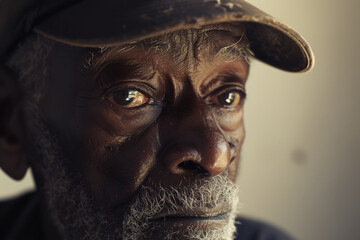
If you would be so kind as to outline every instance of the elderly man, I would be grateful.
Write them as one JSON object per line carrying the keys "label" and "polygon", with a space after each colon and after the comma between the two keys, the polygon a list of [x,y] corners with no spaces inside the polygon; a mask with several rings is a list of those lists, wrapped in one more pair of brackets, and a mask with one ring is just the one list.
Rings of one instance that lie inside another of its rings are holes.
{"label": "elderly man", "polygon": [[249,72],[249,60],[254,57],[280,69],[294,72],[307,71],[312,67],[313,61],[311,50],[303,39],[293,30],[243,0],[160,0],[50,1],[24,1],[2,0],[0,4],[0,55],[1,59],[0,82],[0,167],[12,178],[21,179],[30,167],[37,186],[36,192],[0,204],[0,239],[235,239],[289,239],[286,235],[269,226],[236,217],[237,194],[235,183],[241,147],[244,139],[243,108],[246,95],[245,86]]}

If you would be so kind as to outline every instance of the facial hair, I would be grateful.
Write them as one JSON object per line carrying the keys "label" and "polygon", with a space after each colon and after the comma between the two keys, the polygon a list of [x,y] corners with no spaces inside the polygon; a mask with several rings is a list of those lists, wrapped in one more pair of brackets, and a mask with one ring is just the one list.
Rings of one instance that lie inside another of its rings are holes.
{"label": "facial hair", "polygon": [[[34,164],[42,176],[44,184],[43,189],[52,220],[62,238],[67,240],[74,239],[101,240],[124,239],[133,240],[152,239],[151,234],[156,231],[156,239],[196,239],[219,240],[230,240],[234,238],[235,228],[235,216],[238,199],[238,194],[236,186],[229,179],[225,173],[218,176],[195,180],[191,185],[184,187],[175,186],[171,187],[154,186],[150,180],[144,182],[132,200],[125,209],[123,216],[118,216],[114,214],[106,214],[101,208],[96,205],[93,199],[83,186],[80,178],[71,174],[66,165],[69,161],[63,152],[56,138],[45,124],[37,108],[33,106],[29,123],[30,135],[32,139],[32,146],[40,160]],[[198,208],[210,210],[219,206],[226,206],[230,210],[227,223],[220,227],[194,225],[180,230],[175,228],[167,229],[161,229],[150,220],[159,214],[171,214],[179,211],[189,213],[190,217]]]}

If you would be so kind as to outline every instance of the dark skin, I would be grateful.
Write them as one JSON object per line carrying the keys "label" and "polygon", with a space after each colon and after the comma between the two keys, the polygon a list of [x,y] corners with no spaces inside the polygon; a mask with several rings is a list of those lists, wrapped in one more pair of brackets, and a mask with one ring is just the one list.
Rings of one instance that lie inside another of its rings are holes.
{"label": "dark skin", "polygon": [[[66,155],[72,160],[68,165],[69,170],[84,181],[84,187],[94,198],[95,203],[106,212],[117,210],[130,201],[143,182],[150,179],[155,185],[172,186],[180,186],[188,184],[197,178],[206,178],[215,176],[227,171],[231,180],[235,181],[241,145],[244,139],[243,110],[245,95],[245,83],[248,76],[249,66],[247,62],[241,59],[229,62],[223,57],[213,56],[209,58],[205,48],[198,52],[197,58],[190,57],[180,64],[175,62],[169,54],[152,52],[137,48],[125,53],[115,53],[107,56],[107,63],[102,67],[88,70],[83,67],[84,60],[90,50],[58,43],[50,55],[48,61],[48,78],[45,84],[45,94],[40,103],[41,112],[46,122],[57,137]],[[4,93],[0,97],[0,103],[4,103],[6,99],[14,99],[7,114],[19,121],[11,121],[2,115],[0,150],[1,167],[13,178],[21,179],[27,168],[36,160],[27,155],[26,130],[22,126],[21,115],[16,106],[22,104],[21,95],[14,82],[15,74],[10,71],[2,69],[0,82]],[[41,175],[34,169],[38,189],[42,186]]]}

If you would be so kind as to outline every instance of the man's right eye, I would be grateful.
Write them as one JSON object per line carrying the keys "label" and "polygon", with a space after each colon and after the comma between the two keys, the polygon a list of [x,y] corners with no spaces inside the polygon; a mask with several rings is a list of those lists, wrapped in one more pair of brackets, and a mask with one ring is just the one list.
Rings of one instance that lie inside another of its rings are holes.
{"label": "man's right eye", "polygon": [[142,106],[149,103],[152,100],[143,93],[138,90],[129,88],[122,88],[124,89],[119,89],[114,91],[109,94],[110,101],[111,101],[123,107],[129,108],[133,108]]}

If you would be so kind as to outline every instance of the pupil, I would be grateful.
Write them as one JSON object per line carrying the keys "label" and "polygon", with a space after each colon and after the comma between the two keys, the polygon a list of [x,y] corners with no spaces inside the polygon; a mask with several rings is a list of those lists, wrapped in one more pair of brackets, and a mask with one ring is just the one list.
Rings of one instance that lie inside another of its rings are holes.
{"label": "pupil", "polygon": [[136,95],[136,91],[132,90],[120,90],[113,93],[113,95],[114,101],[120,105],[127,105],[131,103],[134,99]]}
{"label": "pupil", "polygon": [[219,97],[219,100],[220,104],[226,105],[230,105],[234,102],[235,98],[236,97],[234,92],[228,92],[223,94],[222,93]]}

